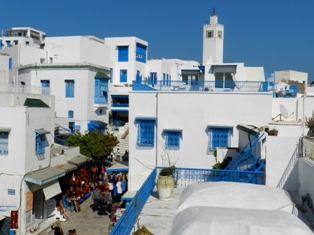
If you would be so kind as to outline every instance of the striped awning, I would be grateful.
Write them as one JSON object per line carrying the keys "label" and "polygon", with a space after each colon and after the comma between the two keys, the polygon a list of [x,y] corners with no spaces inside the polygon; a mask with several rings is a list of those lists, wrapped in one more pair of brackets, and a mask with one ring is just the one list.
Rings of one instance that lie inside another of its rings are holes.
{"label": "striped awning", "polygon": [[128,166],[125,162],[124,164],[118,163],[116,163],[110,167],[106,169],[106,172],[124,172],[129,170]]}
{"label": "striped awning", "polygon": [[48,167],[50,168],[47,168],[32,172],[27,174],[24,179],[27,182],[39,185],[44,185],[51,182],[56,180],[59,178],[64,176],[66,172],[65,171],[65,170],[53,167]]}

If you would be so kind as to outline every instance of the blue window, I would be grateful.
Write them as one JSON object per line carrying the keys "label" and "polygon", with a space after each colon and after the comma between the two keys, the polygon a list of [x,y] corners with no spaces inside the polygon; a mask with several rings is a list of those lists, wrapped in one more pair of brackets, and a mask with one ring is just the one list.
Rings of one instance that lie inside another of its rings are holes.
{"label": "blue window", "polygon": [[149,80],[150,84],[155,84],[153,85],[157,84],[157,72],[151,72],[150,75],[150,82]]}
{"label": "blue window", "polygon": [[166,75],[167,74],[163,73],[163,85],[166,85]]}
{"label": "blue window", "polygon": [[210,139],[210,143],[209,145],[210,151],[214,151],[217,147],[230,147],[232,131],[233,129],[230,127],[210,127],[208,128]]}
{"label": "blue window", "polygon": [[137,119],[138,128],[137,145],[143,147],[153,147],[154,145],[154,139],[155,119],[148,119],[142,118],[144,119],[138,118],[140,119]]}
{"label": "blue window", "polygon": [[141,83],[142,81],[142,75],[140,75],[140,71],[138,70],[137,69],[136,77],[136,81],[137,83]]}
{"label": "blue window", "polygon": [[1,50],[3,45],[2,44],[2,40],[0,40],[0,48]]}
{"label": "blue window", "polygon": [[179,149],[180,147],[180,139],[182,136],[182,131],[180,130],[165,130],[164,133],[165,141],[165,145],[167,149]]}
{"label": "blue window", "polygon": [[73,118],[74,116],[74,111],[72,110],[68,110],[68,118]]}
{"label": "blue window", "polygon": [[6,41],[6,46],[9,47],[11,46],[11,41]]}
{"label": "blue window", "polygon": [[47,95],[51,94],[50,93],[50,80],[41,80],[41,82],[42,94]]}
{"label": "blue window", "polygon": [[9,68],[11,71],[12,67],[12,58],[9,58]]}
{"label": "blue window", "polygon": [[108,94],[108,81],[107,79],[99,78],[95,78],[95,83],[94,92],[95,90],[94,97],[94,103],[97,104],[107,104]]}
{"label": "blue window", "polygon": [[128,46],[118,46],[118,62],[128,62]]}
{"label": "blue window", "polygon": [[65,80],[65,94],[66,92],[65,96],[68,98],[73,98],[74,96],[74,90],[75,86],[74,88],[75,83],[74,80]]}
{"label": "blue window", "polygon": [[45,150],[46,146],[46,134],[49,134],[50,132],[44,129],[39,129],[35,130],[35,151],[38,158],[40,160],[44,159]]}
{"label": "blue window", "polygon": [[1,130],[0,133],[0,156],[7,156],[8,154],[8,152],[9,148],[8,150],[9,138],[9,131],[7,130]]}
{"label": "blue window", "polygon": [[136,43],[136,61],[137,61],[141,62],[146,63],[146,56],[147,52],[145,51],[147,51],[147,47],[139,43]]}
{"label": "blue window", "polygon": [[45,139],[45,134],[42,134],[36,133],[36,155],[44,155],[45,153],[45,143],[46,137]]}
{"label": "blue window", "polygon": [[127,82],[127,70],[120,70],[120,82]]}

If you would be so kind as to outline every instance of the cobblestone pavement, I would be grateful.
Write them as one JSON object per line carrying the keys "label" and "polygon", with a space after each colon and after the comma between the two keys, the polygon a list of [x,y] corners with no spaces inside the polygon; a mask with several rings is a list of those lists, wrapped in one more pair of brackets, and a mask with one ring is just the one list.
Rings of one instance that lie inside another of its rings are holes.
{"label": "cobblestone pavement", "polygon": [[[92,203],[92,198],[90,197],[81,204],[81,210],[79,213],[73,212],[70,215],[67,221],[61,223],[61,225],[65,235],[68,234],[68,230],[76,229],[77,235],[99,235],[97,234],[106,235],[111,231],[108,230],[110,225],[108,215],[98,215],[97,211],[95,212],[89,207]],[[44,231],[38,234],[41,235],[52,235],[55,233],[49,228]]]}

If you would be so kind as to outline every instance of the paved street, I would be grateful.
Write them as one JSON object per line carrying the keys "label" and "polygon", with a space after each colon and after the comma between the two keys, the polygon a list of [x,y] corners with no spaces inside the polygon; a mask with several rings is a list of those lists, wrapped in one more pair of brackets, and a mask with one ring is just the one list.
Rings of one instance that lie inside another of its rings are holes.
{"label": "paved street", "polygon": [[[86,201],[81,204],[81,210],[79,213],[73,212],[70,216],[66,222],[61,222],[62,228],[65,234],[67,234],[68,230],[75,229],[78,235],[95,234],[102,234],[106,235],[109,234],[109,219],[108,215],[98,215],[97,212],[93,212],[90,206],[92,203],[92,199],[90,196]],[[48,229],[40,233],[40,235],[53,235],[53,231],[49,227]]]}

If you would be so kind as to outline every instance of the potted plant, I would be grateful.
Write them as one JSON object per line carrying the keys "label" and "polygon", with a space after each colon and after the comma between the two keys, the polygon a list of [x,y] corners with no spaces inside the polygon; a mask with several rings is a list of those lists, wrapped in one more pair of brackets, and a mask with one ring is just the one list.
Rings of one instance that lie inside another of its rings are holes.
{"label": "potted plant", "polygon": [[175,171],[175,167],[173,164],[172,166],[166,167],[161,170],[158,177],[156,184],[159,197],[160,200],[171,200],[173,195],[175,180],[173,176],[173,175]]}
{"label": "potted plant", "polygon": [[278,131],[274,126],[274,128],[268,131],[268,135],[271,136],[277,136],[278,135]]}
{"label": "potted plant", "polygon": [[309,129],[308,136],[310,137],[314,137],[314,117],[309,117],[311,118],[306,118],[306,122],[305,123],[306,125]]}

